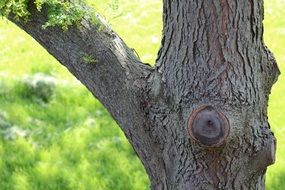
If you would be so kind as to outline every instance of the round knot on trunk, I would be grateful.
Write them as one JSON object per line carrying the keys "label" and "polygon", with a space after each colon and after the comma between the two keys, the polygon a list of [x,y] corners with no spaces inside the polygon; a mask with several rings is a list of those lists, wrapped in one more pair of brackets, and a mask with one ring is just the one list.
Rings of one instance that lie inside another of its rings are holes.
{"label": "round knot on trunk", "polygon": [[192,139],[205,146],[210,147],[217,147],[223,144],[227,137],[229,133],[229,124],[228,120],[225,115],[213,107],[208,105],[204,106],[202,106],[194,110],[191,114],[188,121],[188,129],[191,139]]}

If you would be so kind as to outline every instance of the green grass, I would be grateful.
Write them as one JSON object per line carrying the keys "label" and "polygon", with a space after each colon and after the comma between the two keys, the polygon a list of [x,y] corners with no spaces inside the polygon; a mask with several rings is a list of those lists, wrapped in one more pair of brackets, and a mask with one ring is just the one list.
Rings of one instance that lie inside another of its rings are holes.
{"label": "green grass", "polygon": [[277,82],[273,87],[270,97],[269,106],[269,121],[277,139],[277,148],[276,161],[275,165],[269,167],[266,178],[267,182],[267,189],[272,190],[278,190],[285,189],[285,137],[284,139],[285,133],[285,47],[284,49],[285,41],[285,17],[284,19],[285,1],[283,0],[265,0],[265,20],[264,24],[265,32],[265,43],[274,54],[280,69],[281,73]]}
{"label": "green grass", "polygon": [[[104,190],[108,189],[125,190],[133,190],[148,189],[149,183],[143,167],[122,133],[103,107],[74,77],[30,37],[12,24],[3,19],[0,22],[0,190]],[[96,0],[96,8],[107,17],[114,30],[118,32],[131,48],[134,48],[144,62],[154,63],[160,43],[161,27],[161,0],[119,0],[119,7],[113,6],[116,1]],[[278,140],[277,159],[275,165],[269,167],[267,174],[267,189],[272,190],[285,189],[285,138],[285,95],[285,78],[283,73],[273,88],[269,104],[269,121]],[[284,14],[285,0],[266,0],[265,15],[265,42],[274,53],[282,73],[285,72],[285,23]],[[50,89],[50,95],[45,99],[39,91],[31,88],[23,81],[26,75],[31,76],[39,72],[52,76],[56,82],[55,88]]]}
{"label": "green grass", "polygon": [[[6,79],[2,81],[2,88],[5,84],[5,90],[0,93],[0,132],[1,136],[0,141],[0,190],[11,190],[32,189],[36,190],[93,189],[146,189],[148,182],[144,171],[140,163],[125,138],[109,115],[99,102],[83,87],[75,84],[57,84],[48,102],[43,101],[39,95],[25,87],[22,81],[18,81]],[[12,133],[11,128],[16,129],[16,132]]]}

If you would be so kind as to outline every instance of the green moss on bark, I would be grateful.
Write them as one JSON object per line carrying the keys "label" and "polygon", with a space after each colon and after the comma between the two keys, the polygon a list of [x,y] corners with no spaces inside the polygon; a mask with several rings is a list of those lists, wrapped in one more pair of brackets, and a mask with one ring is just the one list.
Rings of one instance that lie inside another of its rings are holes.
{"label": "green moss on bark", "polygon": [[[93,9],[87,7],[86,2],[83,0],[36,0],[33,2],[36,7],[38,11],[42,11],[43,7],[47,9],[48,16],[48,20],[42,27],[45,28],[51,26],[56,26],[60,27],[64,30],[67,30],[70,26],[75,25],[79,25],[83,18],[87,19],[89,21],[94,24],[98,25],[99,22],[95,13]],[[29,0],[0,0],[0,15],[5,17],[13,15],[15,18],[28,20],[30,14],[28,6]]]}

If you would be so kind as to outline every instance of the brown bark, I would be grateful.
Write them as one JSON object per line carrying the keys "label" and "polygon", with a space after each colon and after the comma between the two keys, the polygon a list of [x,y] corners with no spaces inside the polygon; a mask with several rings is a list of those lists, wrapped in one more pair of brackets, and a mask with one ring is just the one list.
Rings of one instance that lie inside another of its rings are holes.
{"label": "brown bark", "polygon": [[[152,119],[157,129],[154,133],[161,139],[163,159],[165,167],[165,181],[161,182],[166,189],[264,189],[264,174],[267,166],[273,163],[274,157],[274,145],[275,141],[267,120],[267,104],[269,91],[278,74],[278,69],[272,56],[265,46],[262,38],[263,2],[258,0],[244,1],[231,1],[227,0],[213,1],[190,1],[184,0],[178,1],[164,0],[164,28],[162,45],[157,62],[157,66],[153,77],[161,79],[159,97],[163,99],[150,108],[156,117]],[[203,143],[198,143],[187,136],[187,121],[190,115],[204,105],[211,106],[223,114],[229,120],[230,132],[223,144],[214,148],[205,147]],[[163,111],[155,107],[166,107]]]}
{"label": "brown bark", "polygon": [[[121,127],[144,165],[151,181],[151,187],[156,190],[165,189],[181,190],[196,189],[231,189],[235,190],[244,189],[265,189],[264,176],[267,166],[274,163],[275,139],[267,120],[267,102],[271,87],[276,80],[279,72],[273,56],[263,43],[263,30],[262,26],[263,14],[263,1],[257,0],[219,0],[215,1],[197,0],[164,0],[163,20],[164,24],[162,46],[160,50],[155,68],[151,68],[141,63],[115,33],[107,27],[102,31],[91,25],[87,21],[83,21],[80,28],[72,28],[65,32],[55,27],[44,29],[40,28],[46,19],[45,13],[36,11],[31,5],[30,10],[32,14],[30,19],[27,23],[10,19],[26,31],[64,65],[101,101]],[[93,64],[85,64],[84,55],[91,55],[97,63]]]}

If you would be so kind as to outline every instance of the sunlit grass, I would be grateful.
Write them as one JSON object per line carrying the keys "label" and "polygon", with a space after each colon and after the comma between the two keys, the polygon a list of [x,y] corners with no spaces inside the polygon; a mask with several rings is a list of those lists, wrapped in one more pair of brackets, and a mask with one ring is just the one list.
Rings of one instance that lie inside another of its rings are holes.
{"label": "sunlit grass", "polygon": [[[148,185],[147,178],[141,164],[122,133],[106,111],[102,106],[84,87],[73,84],[65,86],[58,85],[54,91],[52,98],[48,102],[44,102],[38,97],[23,97],[23,92],[18,90],[18,82],[11,83],[10,86],[0,97],[1,119],[6,121],[10,125],[8,128],[0,124],[0,184],[1,190],[15,189],[44,190],[87,189],[146,189]],[[17,130],[12,133],[11,129]]]}

